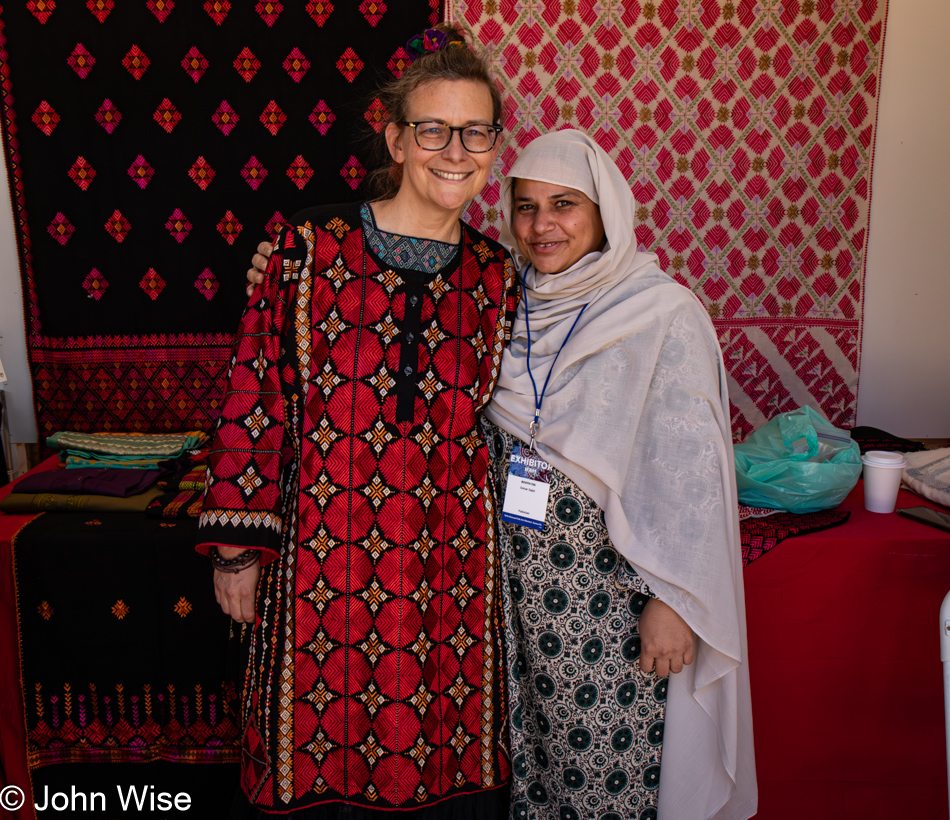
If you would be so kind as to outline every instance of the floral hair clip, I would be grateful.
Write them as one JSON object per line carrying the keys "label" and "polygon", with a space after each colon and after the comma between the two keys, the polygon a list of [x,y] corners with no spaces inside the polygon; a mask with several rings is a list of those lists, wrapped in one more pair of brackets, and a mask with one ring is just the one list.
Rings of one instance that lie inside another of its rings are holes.
{"label": "floral hair clip", "polygon": [[422,55],[450,47],[465,47],[465,42],[460,39],[450,39],[446,33],[439,30],[430,28],[421,33],[414,36],[406,43],[406,50],[413,61]]}

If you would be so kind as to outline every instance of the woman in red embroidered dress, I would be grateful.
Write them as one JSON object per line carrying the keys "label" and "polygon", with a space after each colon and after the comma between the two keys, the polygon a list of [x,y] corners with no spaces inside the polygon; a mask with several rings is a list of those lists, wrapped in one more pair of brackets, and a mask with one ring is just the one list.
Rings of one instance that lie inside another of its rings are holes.
{"label": "woman in red embroidered dress", "polygon": [[278,238],[267,274],[243,316],[212,456],[198,548],[213,555],[216,599],[235,620],[254,624],[244,685],[242,790],[234,816],[253,817],[261,811],[309,818],[374,817],[382,810],[413,810],[413,817],[492,817],[507,814],[508,762],[501,739],[505,718],[500,629],[499,568],[492,526],[492,499],[486,489],[487,451],[475,419],[491,395],[516,301],[516,277],[503,248],[458,220],[465,205],[484,186],[497,150],[502,106],[485,64],[451,27],[439,27],[415,42],[421,55],[382,99],[393,119],[383,133],[400,182],[391,195],[369,203],[315,208],[299,213]]}

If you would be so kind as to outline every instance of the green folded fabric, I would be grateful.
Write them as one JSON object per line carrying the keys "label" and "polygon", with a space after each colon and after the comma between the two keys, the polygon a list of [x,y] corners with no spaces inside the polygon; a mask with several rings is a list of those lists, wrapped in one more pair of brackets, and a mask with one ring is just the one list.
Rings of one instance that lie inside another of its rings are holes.
{"label": "green folded fabric", "polygon": [[60,431],[47,438],[47,445],[52,449],[73,450],[80,454],[124,456],[149,455],[161,455],[167,458],[178,457],[184,450],[194,448],[207,437],[199,431],[169,434],[88,433],[69,431]]}
{"label": "green folded fabric", "polygon": [[156,518],[199,518],[203,504],[203,490],[179,490],[179,491],[167,492],[151,501],[146,510],[146,516]]}
{"label": "green folded fabric", "polygon": [[0,503],[0,512],[12,514],[47,511],[62,512],[140,512],[145,510],[149,503],[163,492],[157,487],[153,487],[140,494],[127,497],[117,497],[113,496],[46,493],[10,493]]}
{"label": "green folded fabric", "polygon": [[194,449],[207,439],[206,435],[199,431],[170,434],[89,433],[69,431],[60,431],[49,437],[46,442],[48,447],[59,450],[67,468],[92,467],[107,467],[123,469],[156,469],[160,461],[178,458],[187,450]]}
{"label": "green folded fabric", "polygon": [[61,456],[67,469],[86,468],[136,469],[141,470],[152,470],[159,469],[159,463],[165,460],[165,456],[134,456],[76,455],[77,451],[68,451]]}
{"label": "green folded fabric", "polygon": [[166,492],[197,491],[204,491],[207,468],[203,463],[164,477],[158,480],[157,485]]}

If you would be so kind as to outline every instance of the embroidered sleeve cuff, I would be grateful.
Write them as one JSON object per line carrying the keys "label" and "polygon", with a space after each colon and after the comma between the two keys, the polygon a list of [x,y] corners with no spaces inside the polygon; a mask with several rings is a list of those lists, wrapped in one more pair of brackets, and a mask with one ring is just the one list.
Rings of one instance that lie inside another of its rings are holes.
{"label": "embroidered sleeve cuff", "polygon": [[211,508],[203,511],[199,520],[198,551],[206,554],[211,545],[228,546],[244,549],[262,549],[270,555],[260,557],[262,566],[280,554],[282,523],[280,517],[272,513],[256,512],[244,510],[228,510]]}

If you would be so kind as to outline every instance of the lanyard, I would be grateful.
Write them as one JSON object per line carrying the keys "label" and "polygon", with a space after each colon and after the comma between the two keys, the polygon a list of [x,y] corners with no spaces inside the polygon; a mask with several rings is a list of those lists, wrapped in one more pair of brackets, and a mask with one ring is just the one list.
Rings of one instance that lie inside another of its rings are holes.
{"label": "lanyard", "polygon": [[530,437],[529,449],[533,450],[536,436],[539,430],[541,405],[557,359],[573,332],[587,305],[583,306],[574,321],[567,335],[554,358],[539,396],[536,383],[531,370],[530,360],[531,356],[531,338],[527,297],[526,279],[523,275],[521,284],[525,310],[525,317],[527,337],[527,370],[533,387],[535,402],[535,412],[534,419],[529,426]]}

